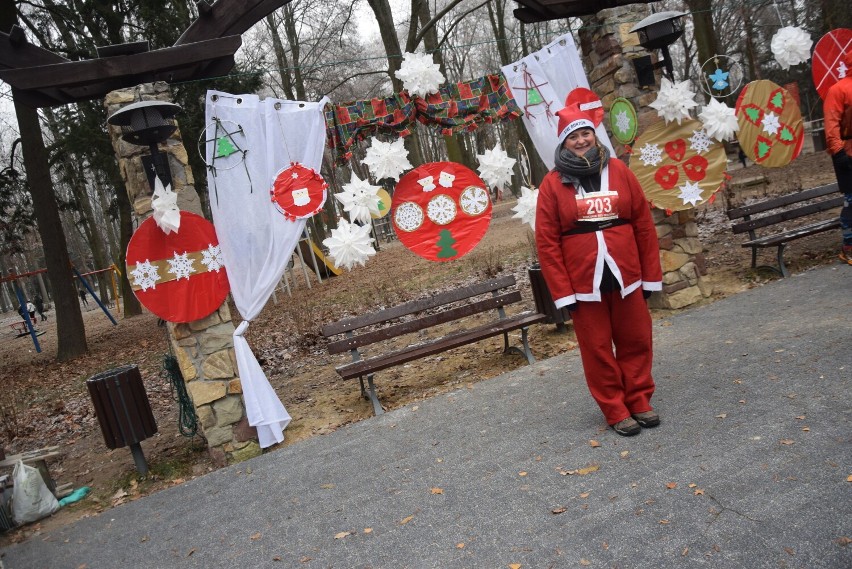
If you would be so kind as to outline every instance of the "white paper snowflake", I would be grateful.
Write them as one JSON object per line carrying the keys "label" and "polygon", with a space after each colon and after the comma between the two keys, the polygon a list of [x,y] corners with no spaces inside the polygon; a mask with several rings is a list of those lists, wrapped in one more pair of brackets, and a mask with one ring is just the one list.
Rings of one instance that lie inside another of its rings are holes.
{"label": "white paper snowflake", "polygon": [[629,133],[631,126],[631,118],[628,116],[627,111],[623,110],[616,114],[616,129],[623,133]]}
{"label": "white paper snowflake", "polygon": [[323,245],[328,248],[330,257],[336,266],[350,270],[357,264],[364,265],[368,258],[376,254],[375,250],[372,245],[372,239],[370,235],[371,225],[360,226],[340,218],[338,227],[331,231],[331,236],[323,241]]}
{"label": "white paper snowflake", "polygon": [[457,212],[457,207],[455,202],[449,197],[443,194],[439,194],[430,199],[427,205],[427,217],[437,225],[446,225],[450,223],[456,218]]}
{"label": "white paper snowflake", "polygon": [[776,60],[781,66],[785,70],[792,66],[808,61],[811,55],[810,50],[813,43],[809,34],[799,27],[793,27],[789,26],[779,29],[773,37],[770,44],[771,50]]}
{"label": "white paper snowflake", "polygon": [[702,191],[698,183],[688,181],[683,185],[679,186],[680,192],[679,197],[682,199],[684,204],[688,203],[694,206],[698,203],[702,201],[701,193]]}
{"label": "white paper snowflake", "polygon": [[724,103],[712,98],[709,102],[703,109],[699,115],[706,133],[719,141],[730,140],[739,129],[739,125],[736,116],[736,111]]}
{"label": "white paper snowflake", "polygon": [[440,86],[445,80],[439,66],[435,64],[431,55],[405,52],[403,56],[403,60],[400,69],[395,72],[395,76],[403,82],[403,87],[408,91],[410,95],[424,97],[429,94],[437,92]]}
{"label": "white paper snowflake", "polygon": [[425,219],[423,210],[419,205],[413,202],[405,202],[394,208],[394,220],[398,228],[403,231],[410,232],[414,231],[420,227]]}
{"label": "white paper snowflake", "polygon": [[695,94],[689,87],[689,81],[684,81],[677,83],[673,83],[664,77],[661,82],[661,88],[655,101],[648,106],[657,110],[659,116],[663,118],[667,123],[671,122],[675,120],[680,124],[682,120],[690,118],[690,110],[698,105],[694,100]]}
{"label": "white paper snowflake", "polygon": [[392,178],[397,182],[403,172],[413,167],[408,158],[408,152],[405,148],[403,139],[399,138],[389,143],[384,142],[375,138],[371,138],[370,146],[367,150],[363,163],[367,165],[372,175],[378,180],[385,178]]}
{"label": "white paper snowflake", "polygon": [[764,115],[762,122],[762,126],[764,131],[771,136],[773,136],[778,132],[781,127],[779,117],[771,112],[769,112]]}
{"label": "white paper snowflake", "polygon": [[489,202],[489,193],[483,188],[474,186],[470,186],[464,189],[460,196],[459,201],[462,211],[469,215],[474,216],[480,215],[487,209]]}
{"label": "white paper snowflake", "polygon": [[206,250],[201,251],[203,257],[200,262],[207,267],[207,271],[214,271],[218,273],[225,265],[222,256],[220,246],[214,246],[211,243]]}
{"label": "white paper snowflake", "polygon": [[140,287],[145,292],[148,288],[155,289],[156,287],[156,282],[160,280],[161,278],[158,273],[158,268],[150,263],[149,259],[147,259],[142,263],[137,262],[134,270],[130,272],[134,279],[133,285]]}
{"label": "white paper snowflake", "polygon": [[693,131],[693,136],[689,138],[691,150],[695,150],[699,155],[705,152],[708,152],[714,143],[704,130]]}
{"label": "white paper snowflake", "polygon": [[522,185],[521,190],[521,194],[516,205],[512,209],[515,213],[512,218],[517,218],[524,222],[529,224],[534,231],[535,229],[535,221],[537,202],[539,190],[537,188],[531,189]]}
{"label": "white paper snowflake", "polygon": [[179,254],[175,251],[172,259],[167,259],[170,266],[168,272],[175,275],[176,280],[180,280],[182,278],[189,279],[191,273],[196,272],[193,266],[194,262],[194,259],[190,259],[186,250],[183,254]]}
{"label": "white paper snowflake", "polygon": [[380,199],[378,195],[379,186],[373,186],[366,180],[362,180],[353,174],[352,181],[342,186],[343,191],[335,194],[335,198],[343,205],[344,211],[349,213],[351,222],[357,221],[363,224],[369,224],[371,219],[371,215],[379,215],[380,212],[379,207]]}
{"label": "white paper snowflake", "polygon": [[657,144],[652,144],[646,143],[640,150],[640,154],[639,158],[645,166],[657,166],[663,159],[662,155],[663,151]]}
{"label": "white paper snowflake", "polygon": [[511,181],[513,167],[516,162],[514,158],[509,157],[499,144],[493,149],[487,150],[481,155],[477,155],[479,166],[478,170],[481,178],[490,187],[496,187],[501,188]]}
{"label": "white paper snowflake", "polygon": [[159,177],[155,175],[155,186],[151,203],[153,211],[153,217],[155,222],[166,235],[170,234],[173,231],[178,233],[180,225],[180,213],[177,203],[177,197],[176,193],[172,191],[170,185],[164,187]]}

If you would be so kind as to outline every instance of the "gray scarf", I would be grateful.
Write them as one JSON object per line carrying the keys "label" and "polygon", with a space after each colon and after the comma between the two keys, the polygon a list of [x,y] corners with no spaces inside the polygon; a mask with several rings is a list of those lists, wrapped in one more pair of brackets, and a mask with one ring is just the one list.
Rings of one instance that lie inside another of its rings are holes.
{"label": "gray scarf", "polygon": [[562,176],[563,182],[569,183],[574,180],[600,174],[610,158],[609,150],[604,146],[599,144],[587,152],[584,156],[578,156],[560,144],[555,153],[555,168]]}

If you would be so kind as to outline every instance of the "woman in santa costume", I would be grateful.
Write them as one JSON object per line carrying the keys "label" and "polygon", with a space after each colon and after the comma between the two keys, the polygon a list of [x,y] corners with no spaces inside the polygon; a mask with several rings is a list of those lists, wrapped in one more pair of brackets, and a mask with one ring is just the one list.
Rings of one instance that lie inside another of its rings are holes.
{"label": "woman in santa costume", "polygon": [[637,435],[642,429],[659,425],[660,419],[649,403],[655,387],[652,375],[652,323],[645,299],[654,291],[662,290],[662,274],[657,236],[647,201],[635,175],[618,159],[611,159],[607,148],[597,142],[592,118],[575,105],[557,112],[559,141],[555,158],[556,166],[542,180],[537,204],[535,237],[541,268],[557,308],[567,307],[571,313],[588,387],[608,422],[620,436]]}

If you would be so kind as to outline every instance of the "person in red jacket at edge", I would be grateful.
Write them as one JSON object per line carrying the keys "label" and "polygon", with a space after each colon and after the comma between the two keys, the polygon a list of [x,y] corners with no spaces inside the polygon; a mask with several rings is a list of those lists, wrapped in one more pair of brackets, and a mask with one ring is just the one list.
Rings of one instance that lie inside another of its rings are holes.
{"label": "person in red jacket at edge", "polygon": [[842,236],[842,248],[840,259],[852,265],[852,51],[847,51],[843,58],[847,74],[829,89],[824,100],[824,122],[827,151],[831,155],[840,193],[844,193],[844,203],[840,216]]}
{"label": "person in red jacket at edge", "polygon": [[649,403],[656,387],[652,377],[652,323],[646,300],[650,293],[662,290],[662,273],[657,235],[648,203],[636,177],[621,160],[611,158],[608,149],[597,141],[592,118],[575,105],[558,111],[558,144],[555,157],[555,168],[545,176],[540,186],[536,212],[535,238],[542,272],[557,308],[567,307],[572,318],[588,387],[608,423],[621,436],[631,436],[660,424],[660,419]]}

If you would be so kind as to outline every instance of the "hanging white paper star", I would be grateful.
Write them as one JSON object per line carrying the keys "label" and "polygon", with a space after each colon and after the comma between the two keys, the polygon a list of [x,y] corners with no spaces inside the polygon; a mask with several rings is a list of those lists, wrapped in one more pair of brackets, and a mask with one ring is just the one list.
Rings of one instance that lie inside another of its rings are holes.
{"label": "hanging white paper star", "polygon": [[336,266],[345,268],[350,271],[355,264],[364,265],[369,257],[376,254],[370,235],[371,225],[360,226],[350,223],[341,218],[338,227],[332,230],[331,236],[323,241],[323,245],[328,248],[330,257]]}
{"label": "hanging white paper star", "polygon": [[736,111],[724,103],[712,98],[710,102],[705,106],[699,115],[706,133],[719,141],[730,140],[739,129],[739,125],[736,116]]}
{"label": "hanging white paper star", "polygon": [[171,190],[171,185],[164,187],[159,177],[155,175],[155,186],[152,198],[153,217],[156,223],[164,232],[167,235],[173,231],[178,233],[180,225],[180,212],[176,202],[177,198],[176,193]]}
{"label": "hanging white paper star", "polygon": [[432,55],[426,54],[406,53],[403,54],[403,59],[400,69],[395,72],[395,76],[402,81],[404,87],[410,95],[424,97],[429,94],[436,93],[445,79],[438,65],[434,63]]}
{"label": "hanging white paper star", "polygon": [[763,129],[768,135],[774,136],[778,131],[781,127],[779,117],[771,112],[767,112],[764,116],[762,123]]}
{"label": "hanging white paper star", "polygon": [[208,249],[201,251],[203,257],[201,263],[206,266],[208,271],[214,271],[218,273],[225,266],[219,245],[215,246],[209,244]]}
{"label": "hanging white paper star", "polygon": [[184,278],[188,280],[190,276],[190,273],[196,272],[193,266],[195,260],[188,258],[188,254],[186,251],[182,254],[174,253],[174,257],[168,260],[170,267],[167,272],[174,274],[177,280]]}
{"label": "hanging white paper star", "polygon": [[392,178],[397,182],[403,172],[413,167],[408,158],[408,152],[405,148],[403,139],[399,138],[390,143],[384,142],[373,137],[367,150],[363,163],[367,165],[372,175],[378,180],[385,178]]}
{"label": "hanging white paper star", "polygon": [[682,199],[684,204],[689,203],[694,206],[698,203],[702,201],[701,192],[702,191],[698,183],[688,181],[683,185],[679,186],[680,192],[679,197]]}
{"label": "hanging white paper star", "polygon": [[810,50],[813,43],[809,34],[799,27],[793,27],[789,26],[779,29],[773,37],[770,44],[771,50],[776,60],[781,66],[785,70],[792,66],[808,61],[810,58]]}
{"label": "hanging white paper star", "polygon": [[509,157],[499,144],[493,149],[487,150],[481,155],[477,155],[479,166],[478,170],[481,178],[490,187],[496,187],[501,188],[511,181],[513,167],[516,162],[514,158]]}
{"label": "hanging white paper star", "polygon": [[350,214],[350,220],[359,222],[365,224],[369,224],[371,219],[371,214],[376,215],[380,214],[379,205],[380,199],[378,195],[379,186],[372,186],[368,180],[362,180],[353,174],[352,182],[342,185],[343,191],[335,194],[335,198],[343,205],[344,210]]}
{"label": "hanging white paper star", "polygon": [[535,223],[536,209],[539,190],[537,188],[531,189],[522,185],[521,190],[521,195],[518,199],[517,204],[512,209],[515,213],[512,218],[518,218],[523,222],[529,224],[534,231],[535,229]]}
{"label": "hanging white paper star", "polygon": [[690,149],[695,150],[699,155],[708,151],[713,144],[712,140],[704,130],[693,131],[693,136],[689,138],[690,144]]}
{"label": "hanging white paper star", "polygon": [[667,123],[677,120],[679,125],[683,119],[690,118],[689,110],[698,105],[694,100],[695,93],[689,89],[689,81],[684,81],[677,83],[673,83],[664,77],[661,83],[661,88],[655,101],[648,106],[657,110],[659,116],[663,118]]}
{"label": "hanging white paper star", "polygon": [[156,282],[161,278],[158,273],[158,268],[150,263],[150,262],[147,258],[144,262],[136,263],[136,268],[129,273],[134,277],[134,286],[140,286],[144,292],[149,288],[156,289]]}
{"label": "hanging white paper star", "polygon": [[657,166],[662,160],[662,154],[663,150],[656,144],[650,144],[646,143],[640,150],[640,154],[639,158],[645,166]]}

